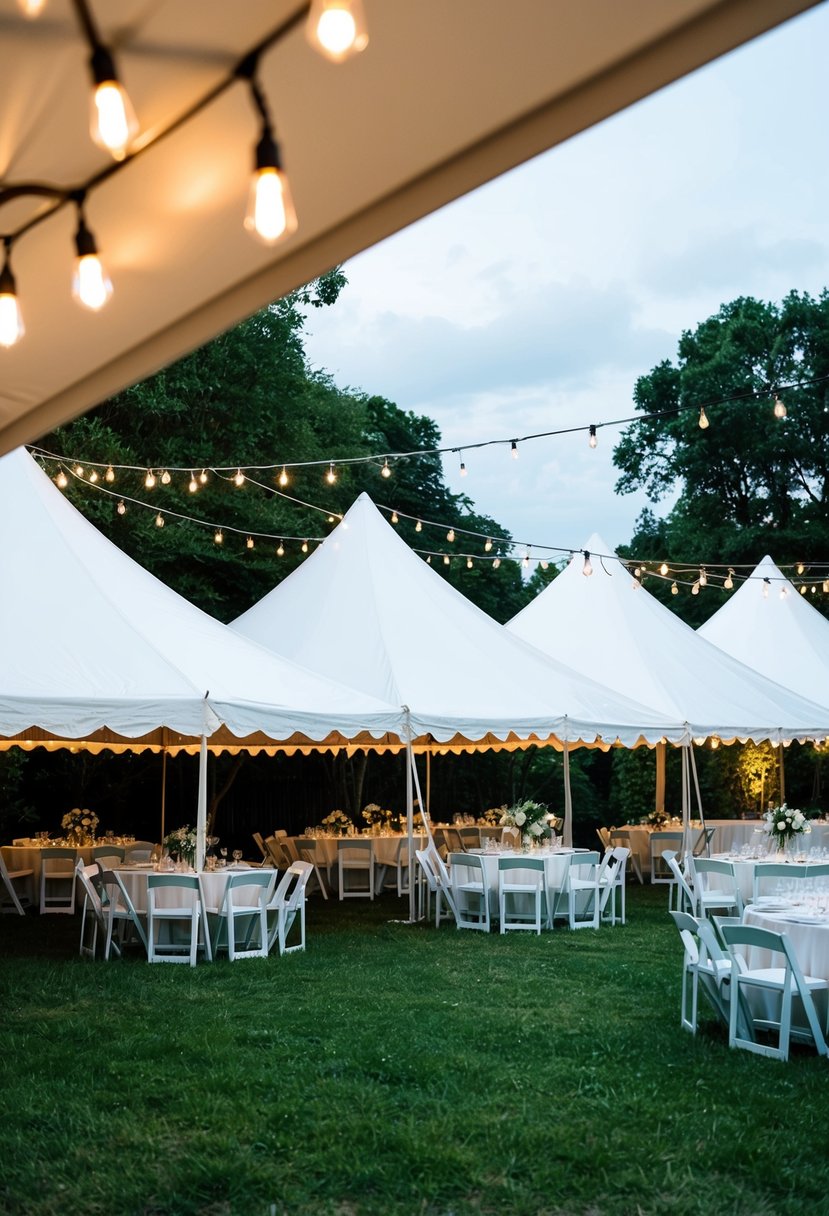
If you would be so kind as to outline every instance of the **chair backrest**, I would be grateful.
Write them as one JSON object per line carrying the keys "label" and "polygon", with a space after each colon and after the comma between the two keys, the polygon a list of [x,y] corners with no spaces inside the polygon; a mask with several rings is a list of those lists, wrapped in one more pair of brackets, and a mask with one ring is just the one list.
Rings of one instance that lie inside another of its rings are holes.
{"label": "chair backrest", "polygon": [[603,849],[606,850],[612,847],[610,829],[603,827],[598,827],[596,831]]}
{"label": "chair backrest", "polygon": [[[148,893],[163,888],[174,888],[199,893],[200,888],[198,875],[192,875],[179,873],[163,874],[149,874],[147,880]],[[238,875],[229,875],[230,881]],[[117,879],[117,875],[113,876]]]}
{"label": "chair backrest", "polygon": [[[147,940],[144,927],[137,913],[129,893],[116,872],[102,869],[98,876],[98,883],[101,894],[101,901],[110,917],[120,916],[130,921],[135,929],[145,949],[147,948]],[[148,885],[153,878],[166,877],[186,877],[182,875],[161,876],[157,875],[148,875]]]}
{"label": "chair backrest", "polygon": [[449,860],[453,882],[456,870],[454,868],[473,870],[478,871],[482,883],[486,884],[486,878],[484,866],[481,856],[464,852],[450,854]]}
{"label": "chair backrest", "polygon": [[285,829],[275,829],[273,833],[274,837],[287,837],[288,833]]}
{"label": "chair backrest", "polygon": [[262,835],[258,832],[253,832],[252,837],[257,846],[261,855],[264,860],[269,860],[270,856],[269,852],[265,845]]}
{"label": "chair backrest", "polygon": [[291,863],[291,858],[287,854],[282,844],[273,836],[269,836],[264,842],[266,859],[272,862],[281,870],[286,870]]}
{"label": "chair backrest", "polygon": [[437,876],[433,867],[431,858],[426,850],[415,849],[415,854],[416,858],[422,869],[431,892],[435,892],[438,888]]}
{"label": "chair backrest", "polygon": [[519,869],[524,870],[537,871],[543,874],[545,869],[543,858],[523,857],[502,857],[498,857],[498,871],[500,872]]}
{"label": "chair backrest", "polygon": [[614,846],[611,851],[620,862],[623,873],[630,855],[630,850],[628,847]]}
{"label": "chair backrest", "polygon": [[693,909],[696,905],[696,898],[693,890],[688,881],[686,876],[682,871],[677,860],[677,854],[671,850],[666,850],[662,852],[662,857],[670,870],[678,886],[689,905]]}
{"label": "chair backrest", "polygon": [[298,861],[291,864],[285,874],[285,878],[297,880],[285,901],[286,910],[290,912],[299,907],[305,896],[305,891],[310,877],[313,872],[313,868],[309,863]]}
{"label": "chair backrest", "polygon": [[337,840],[337,848],[338,854],[349,852],[354,852],[362,854],[367,854],[369,859],[373,854],[374,844],[373,839],[343,838]]}
{"label": "chair backrest", "polygon": [[135,841],[125,847],[124,860],[150,860],[156,846],[153,842],[145,841]]}
{"label": "chair backrest", "polygon": [[733,878],[735,873],[733,863],[728,861],[715,859],[703,858],[699,858],[694,861],[695,874],[716,874],[722,876],[727,876]]}
{"label": "chair backrest", "polygon": [[449,853],[456,852],[464,852],[464,845],[459,830],[454,828],[447,827],[442,830],[446,847]]}
{"label": "chair backrest", "polygon": [[[50,846],[40,850],[41,867],[48,872],[55,872],[70,873],[74,870],[77,857],[77,852],[74,847]],[[64,864],[46,866],[47,862],[59,862]],[[67,867],[66,862],[72,862]]]}
{"label": "chair backrest", "polygon": [[313,864],[316,862],[316,856],[318,843],[315,838],[305,837],[297,837],[295,843],[296,850],[301,860],[306,860],[309,856]]}
{"label": "chair backrest", "polygon": [[693,916],[684,912],[670,910],[669,914],[675,923],[685,950],[686,963],[698,964],[700,960],[699,933],[700,922]]}
{"label": "chair backrest", "polygon": [[480,828],[472,826],[458,828],[458,832],[463,848],[479,848],[481,845],[481,835]]}
{"label": "chair backrest", "polygon": [[242,872],[228,873],[222,901],[225,911],[229,914],[236,901],[234,897],[236,892],[241,889],[259,888],[255,898],[260,907],[269,900],[276,878],[276,872],[272,870],[265,870],[255,869]]}
{"label": "chair backrest", "polygon": [[76,875],[82,886],[88,901],[96,914],[101,920],[103,917],[103,907],[100,894],[95,884],[100,875],[100,868],[96,862],[86,866],[80,857],[75,866]]}

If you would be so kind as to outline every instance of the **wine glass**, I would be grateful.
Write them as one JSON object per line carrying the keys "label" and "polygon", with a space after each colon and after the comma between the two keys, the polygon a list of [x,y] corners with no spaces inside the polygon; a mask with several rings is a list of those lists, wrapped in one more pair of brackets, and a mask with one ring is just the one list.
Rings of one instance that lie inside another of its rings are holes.
{"label": "wine glass", "polygon": [[221,863],[220,863],[223,867],[227,865],[227,858],[228,852],[227,847],[223,847],[219,850],[221,857]]}
{"label": "wine glass", "polygon": [[239,849],[234,849],[232,855],[233,860],[234,864],[238,865],[241,861],[243,856],[243,851]]}

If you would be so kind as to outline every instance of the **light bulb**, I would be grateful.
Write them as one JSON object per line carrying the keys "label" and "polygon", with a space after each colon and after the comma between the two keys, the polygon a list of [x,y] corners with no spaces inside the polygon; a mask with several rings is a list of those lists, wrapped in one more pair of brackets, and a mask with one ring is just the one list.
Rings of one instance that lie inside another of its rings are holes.
{"label": "light bulb", "polygon": [[307,540],[304,540],[302,546],[301,545],[301,550],[303,553],[307,553],[309,548]]}
{"label": "light bulb", "polygon": [[283,488],[288,485],[288,477],[285,466],[283,466],[278,478],[278,484]]}
{"label": "light bulb", "polygon": [[246,549],[251,550],[256,546],[253,538],[249,536],[246,542]]}
{"label": "light bulb", "polygon": [[829,580],[825,580],[822,585],[822,589],[824,593],[829,593]]}
{"label": "light bulb", "polygon": [[707,584],[707,575],[706,571],[704,567],[700,567],[699,582],[701,587],[705,587]]}
{"label": "light bulb", "polygon": [[798,576],[804,574],[804,566],[802,562],[798,562],[796,568]]}
{"label": "light bulb", "polygon": [[671,595],[677,595],[679,591],[678,585],[677,585],[676,581],[673,581],[671,587]]}
{"label": "light bulb", "polygon": [[361,0],[312,0],[306,27],[306,36],[313,47],[332,62],[339,63],[353,55],[362,52],[368,44],[369,39]]}
{"label": "light bulb", "polygon": [[530,556],[528,551],[522,560],[522,565],[524,569],[528,569],[530,562]]}
{"label": "light bulb", "polygon": [[196,479],[193,473],[191,471],[191,476],[188,485],[189,492],[192,494],[198,492],[199,487],[199,483]]}
{"label": "light bulb", "polygon": [[726,579],[724,581],[724,588],[728,590],[732,589],[734,584],[733,581],[733,569],[729,568]]}
{"label": "light bulb", "polygon": [[637,580],[641,575],[642,571],[641,566],[636,566],[634,570],[634,576]]}
{"label": "light bulb", "polygon": [[91,484],[97,483],[98,479],[98,475],[97,470],[93,469],[90,474],[89,479]]}
{"label": "light bulb", "polygon": [[443,563],[445,566],[449,566],[450,562],[450,558],[448,555],[444,555],[443,559]]}
{"label": "light bulb", "polygon": [[[327,518],[327,523],[331,524],[335,522],[335,516],[330,514]],[[395,522],[394,517],[392,521],[393,522]]]}
{"label": "light bulb", "polygon": [[431,555],[428,555],[426,559],[427,563],[427,564],[431,565]]}
{"label": "light bulb", "polygon": [[589,424],[589,445],[591,449],[595,449],[597,446],[597,427],[593,424]]}
{"label": "light bulb", "polygon": [[0,276],[0,345],[7,348],[12,346],[24,336],[25,331],[16,291],[16,283],[9,264],[9,250],[7,245],[5,261]]}
{"label": "light bulb", "polygon": [[485,552],[490,552],[493,547],[493,542],[491,538],[487,538],[484,546]]}
{"label": "light bulb", "polygon": [[586,577],[592,576],[593,568],[590,559],[590,553],[585,550],[584,553],[584,561],[582,573]]}
{"label": "light bulb", "polygon": [[46,0],[17,0],[19,9],[27,19],[35,19],[39,17],[45,7]]}
{"label": "light bulb", "polygon": [[787,415],[787,409],[784,403],[780,400],[779,396],[775,393],[773,412],[776,419],[784,419]]}
{"label": "light bulb", "polygon": [[451,543],[455,541],[455,532],[453,528],[451,528],[447,533],[446,537],[447,541]]}
{"label": "light bulb", "polygon": [[399,518],[395,510],[391,516],[391,520],[392,524],[399,524]]}
{"label": "light bulb", "polygon": [[160,480],[163,485],[168,485],[171,483],[172,479],[170,472],[168,470],[164,470],[161,475]]}
{"label": "light bulb", "polygon": [[805,595],[807,591],[807,587],[805,584],[800,587],[800,593],[801,595]]}
{"label": "light bulb", "polygon": [[202,469],[202,470],[199,476],[199,480],[202,485],[206,484],[208,480],[208,475],[206,469]]}
{"label": "light bulb", "polygon": [[56,478],[56,482],[57,486],[61,489],[65,489],[68,483],[68,479],[65,473],[61,468]]}
{"label": "light bulb", "polygon": [[121,501],[118,502],[116,510],[119,515],[122,516],[126,513],[126,506],[122,499]]}
{"label": "light bulb", "polygon": [[546,560],[541,560],[540,566],[543,571],[547,570],[549,566],[549,562]]}
{"label": "light bulb", "polygon": [[498,557],[496,557],[493,562],[493,569],[498,569],[501,563],[501,559]]}
{"label": "light bulb", "polygon": [[90,123],[90,131],[93,141],[112,155],[117,161],[125,158],[129,145],[138,133],[138,122],[128,95],[118,79],[111,53],[102,45],[94,49],[90,62],[94,85]]}
{"label": "light bulb", "polygon": [[692,591],[692,595],[698,595],[700,590],[700,586],[699,579],[693,583],[691,591]]}
{"label": "light bulb", "polygon": [[517,460],[519,455],[518,450],[517,441],[513,440],[511,443],[511,452],[512,458]]}
{"label": "light bulb", "polygon": [[326,480],[329,485],[334,485],[337,479],[337,475],[333,463],[329,464],[329,469],[326,474]]}
{"label": "light bulb", "polygon": [[416,523],[415,530],[418,533],[422,531],[422,523],[419,519]]}
{"label": "light bulb", "polygon": [[110,464],[107,469],[105,473],[105,480],[109,483],[114,482],[115,478],[115,473],[113,468]]}
{"label": "light bulb", "polygon": [[289,183],[282,167],[279,148],[267,124],[255,152],[255,166],[250,188],[245,223],[245,228],[265,244],[272,245],[294,233],[298,225]]}
{"label": "light bulb", "polygon": [[660,566],[660,572],[662,576],[666,576],[669,570],[668,563],[662,562]]}
{"label": "light bulb", "polygon": [[156,483],[156,479],[154,473],[149,469],[146,475],[144,484],[147,489],[151,489],[155,487]]}
{"label": "light bulb", "polygon": [[79,212],[77,229],[75,235],[76,256],[72,281],[72,293],[77,302],[92,311],[100,311],[112,295],[112,285],[100,259],[95,240],[85,221],[83,214]]}
{"label": "light bulb", "polygon": [[245,476],[242,472],[238,467],[233,479],[234,485],[237,487],[241,487],[245,481]]}
{"label": "light bulb", "polygon": [[381,475],[386,479],[390,477],[392,472],[387,459],[385,459],[383,465],[381,469]]}
{"label": "light bulb", "polygon": [[701,429],[706,429],[709,427],[710,423],[703,406],[700,410],[698,424]]}
{"label": "light bulb", "polygon": [[218,529],[214,534],[214,541],[217,545],[221,545],[223,542],[223,533],[221,529]]}
{"label": "light bulb", "polygon": [[283,542],[281,541],[276,551],[278,556],[280,557],[284,556],[285,551]]}
{"label": "light bulb", "polygon": [[810,594],[814,595],[816,592],[816,586],[812,585],[810,589]]}
{"label": "light bulb", "polygon": [[164,526],[165,522],[163,515],[159,511],[155,519],[156,527],[161,528]]}
{"label": "light bulb", "polygon": [[467,557],[466,565],[467,569],[472,569],[473,567],[473,561],[471,557]]}
{"label": "light bulb", "polygon": [[467,470],[464,462],[461,460],[460,467],[460,477],[467,477]]}
{"label": "light bulb", "polygon": [[76,477],[83,478],[85,475],[85,471],[82,465],[76,465],[74,470]]}

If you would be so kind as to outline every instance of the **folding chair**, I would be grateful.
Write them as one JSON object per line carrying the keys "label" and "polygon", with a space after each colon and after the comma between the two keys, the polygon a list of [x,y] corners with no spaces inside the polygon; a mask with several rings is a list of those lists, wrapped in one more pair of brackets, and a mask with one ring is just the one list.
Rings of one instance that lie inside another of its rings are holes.
{"label": "folding chair", "polygon": [[[545,867],[542,858],[500,856],[498,860],[498,887],[500,930],[502,935],[509,930],[531,930],[541,935],[542,904],[546,923],[548,919],[545,883]],[[520,911],[522,900],[525,905],[531,901],[532,911]],[[516,871],[522,872],[519,879],[510,879],[506,876]],[[519,904],[510,911],[509,904],[512,900]]]}
{"label": "folding chair", "polygon": [[753,876],[753,903],[772,894],[777,894],[782,879],[791,882],[800,876],[803,871],[787,863],[775,862],[757,862],[754,867]]}
{"label": "folding chair", "polygon": [[[33,869],[19,869],[9,872],[0,850],[0,904],[3,912],[10,912],[25,916],[25,907],[32,905],[32,898],[28,893],[33,875]],[[25,890],[17,890],[14,884],[22,879],[25,884]],[[5,890],[11,902],[10,905],[1,899]]]}
{"label": "folding chair", "polygon": [[153,854],[156,846],[153,842],[145,841],[136,841],[125,847],[124,860],[127,862],[142,862],[152,860]]}
{"label": "folding chair", "polygon": [[298,837],[295,842],[298,859],[306,862],[312,866],[315,879],[324,899],[328,900],[328,890],[318,862],[318,856],[317,841],[312,838]]}
{"label": "folding chair", "polygon": [[263,863],[271,864],[271,857],[262,836],[259,832],[253,832],[252,837],[261,855],[260,865]]}
{"label": "folding chair", "polygon": [[117,943],[111,942],[108,949],[107,921],[100,895],[94,884],[99,876],[99,865],[93,862],[87,867],[80,857],[76,863],[76,877],[84,893],[84,901],[81,916],[81,924],[79,950],[80,956],[96,959],[100,932],[101,940],[104,944],[103,957],[105,961],[109,960],[111,947],[120,958],[120,948]]}
{"label": "folding chair", "polygon": [[714,1011],[725,1026],[729,1025],[730,980],[732,963],[721,947],[709,922],[699,920],[684,912],[671,910],[669,914],[675,923],[684,947],[681,999],[681,1027],[696,1035],[698,1020],[698,995],[700,986]]}
{"label": "folding chair", "polygon": [[605,852],[613,847],[609,828],[599,827],[596,831],[600,841],[602,848]]}
{"label": "folding chair", "polygon": [[111,870],[123,863],[125,851],[123,847],[112,845],[95,846],[91,851],[91,861],[97,864],[101,870]]}
{"label": "folding chair", "polygon": [[[731,910],[737,917],[743,914],[743,904],[733,864],[729,862],[704,858],[695,858],[693,862],[694,872],[694,887],[696,894],[696,912],[703,919],[712,909]],[[712,885],[712,880],[718,881],[719,886]]]}
{"label": "folding chair", "polygon": [[[147,942],[149,963],[161,962],[196,965],[198,948],[201,943],[208,959],[212,958],[211,945],[202,908],[200,881],[198,875],[177,874],[149,874],[147,896]],[[173,904],[159,903],[159,894],[164,899],[163,892],[173,892],[179,895],[179,902]],[[170,941],[162,942],[159,930],[166,925],[170,933]]]}
{"label": "folding chair", "polygon": [[397,843],[394,864],[382,867],[387,871],[383,888],[395,890],[398,897],[403,897],[409,894],[409,871],[408,840],[407,836],[402,836]]}
{"label": "folding chair", "polygon": [[[108,958],[114,943],[119,953],[123,953],[123,947],[130,939],[130,934],[134,932],[144,949],[148,952],[148,940],[144,925],[119,875],[115,871],[100,870],[96,880],[106,921],[106,934],[104,957]],[[117,943],[113,942],[116,926],[118,931]]]}
{"label": "folding chair", "polygon": [[75,872],[76,850],[70,847],[48,847],[41,849],[40,913],[75,914]]}
{"label": "folding chair", "polygon": [[465,848],[459,829],[447,827],[442,829],[444,840],[448,855],[454,852],[463,852]]}
{"label": "folding chair", "polygon": [[[570,928],[573,930],[584,927],[590,927],[598,930],[600,922],[599,854],[594,851],[570,854],[568,871],[564,884],[557,892],[550,924],[556,917],[566,914]],[[566,913],[562,911],[562,906],[566,901]]]}
{"label": "folding chair", "polygon": [[280,871],[285,871],[292,863],[292,859],[283,842],[272,835],[266,838],[263,843],[266,853],[266,860],[261,864],[266,865],[273,866]]}
{"label": "folding chair", "polygon": [[716,828],[701,828],[697,838],[693,846],[692,852],[694,857],[710,857],[710,847],[711,841],[716,831]]}
{"label": "folding chair", "polygon": [[640,859],[637,851],[633,848],[630,831],[621,829],[610,831],[610,838],[611,844],[615,847],[626,847],[629,851],[630,861],[631,867],[641,885],[644,881]]}
{"label": "folding chair", "polygon": [[[267,906],[268,920],[268,947],[269,953],[276,941],[280,955],[305,950],[305,890],[313,869],[309,863],[299,861],[291,864],[282,877]],[[298,915],[301,935],[299,943],[289,946],[285,942]]]}
{"label": "folding chair", "polygon": [[675,891],[676,897],[676,910],[695,916],[696,912],[696,894],[694,889],[688,881],[688,875],[681,870],[678,862],[676,853],[670,850],[664,850],[662,856],[674,877],[674,884],[669,890],[669,911],[672,911],[671,897]]}
{"label": "folding chair", "polygon": [[[337,862],[339,897],[341,901],[347,898],[368,898],[373,901],[375,893],[374,856],[374,842],[370,839],[345,838],[337,841]],[[350,886],[346,881],[346,875],[359,875],[366,874],[366,886]]]}
{"label": "folding chair", "polygon": [[228,874],[221,902],[216,909],[208,907],[201,887],[201,902],[204,915],[213,914],[217,917],[215,936],[212,945],[213,958],[221,949],[226,949],[231,962],[241,959],[267,956],[269,947],[268,905],[276,879],[276,870],[255,870]]}
{"label": "folding chair", "polygon": [[617,890],[620,895],[621,909],[620,922],[626,924],[626,889],[625,882],[627,861],[630,851],[626,848],[613,848],[605,852],[599,871],[600,905],[600,922],[615,926],[617,918],[616,905]]}
{"label": "folding chair", "polygon": [[462,852],[451,854],[449,859],[452,890],[455,907],[457,928],[480,930],[489,933],[490,927],[489,890],[485,870],[481,856]]}
{"label": "folding chair", "polygon": [[[439,876],[438,863],[445,871],[445,865],[435,847],[431,853],[428,848],[424,850],[416,850],[415,854],[425,881],[427,896],[426,918],[430,920],[430,895],[435,894],[435,928],[439,927],[441,919],[454,919],[457,923],[457,915],[451,890],[451,884],[447,871],[445,881]],[[445,900],[448,911],[444,915],[441,911],[441,902]]]}
{"label": "folding chair", "polygon": [[480,828],[473,826],[469,826],[458,829],[457,834],[459,836],[461,844],[461,850],[464,851],[481,847],[481,833]]}
{"label": "folding chair", "polygon": [[662,854],[665,849],[669,849],[675,852],[681,851],[683,844],[683,832],[659,832],[655,831],[650,834],[649,847],[651,874],[651,884],[670,884],[674,883],[674,877],[663,860]]}
{"label": "folding chair", "polygon": [[[827,1056],[827,1047],[814,1004],[813,993],[829,988],[829,981],[803,975],[788,936],[749,925],[725,925],[722,931],[732,959],[732,988],[729,1030],[729,1044],[759,1054],[784,1061],[788,1059],[791,1038],[814,1045],[819,1055]],[[748,967],[744,954],[746,948],[756,948],[782,957],[783,965],[775,967]],[[793,999],[796,995],[799,999],[807,1026],[792,1026]],[[756,1012],[750,993],[758,1004],[773,997],[779,1008],[779,1016],[775,1019],[765,1007]],[[757,1042],[755,1036],[757,1030],[777,1032],[777,1046]],[[748,1024],[748,1033],[740,1030],[737,1006]]]}

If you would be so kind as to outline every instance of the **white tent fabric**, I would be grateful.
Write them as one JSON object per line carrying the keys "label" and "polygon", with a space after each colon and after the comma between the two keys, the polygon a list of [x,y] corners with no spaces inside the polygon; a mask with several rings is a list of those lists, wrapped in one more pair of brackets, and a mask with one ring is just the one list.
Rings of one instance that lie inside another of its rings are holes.
{"label": "white tent fabric", "polygon": [[232,628],[286,656],[384,700],[409,706],[414,737],[430,736],[440,743],[527,740],[597,743],[656,741],[665,736],[678,741],[684,732],[676,716],[657,713],[548,658],[512,636],[441,578],[401,540],[367,496],[363,493],[321,547],[278,586],[232,624]]}
{"label": "white tent fabric", "polygon": [[750,577],[706,623],[697,630],[698,635],[741,662],[780,684],[822,705],[829,705],[829,623],[786,578],[770,557],[766,555]]}
{"label": "white tent fabric", "polygon": [[83,739],[104,728],[134,740],[162,726],[190,737],[211,734],[223,723],[238,738],[258,731],[277,741],[301,735],[318,742],[337,732],[346,738],[402,732],[402,710],[306,671],[246,641],[166,587],[105,538],[66,499],[23,448],[0,458],[0,564],[3,574],[0,611],[0,736],[7,738],[36,727],[62,738]]}
{"label": "white tent fabric", "polygon": [[693,737],[717,736],[725,740],[783,740],[822,737],[829,731],[829,712],[763,676],[712,646],[633,580],[632,576],[618,558],[595,556],[612,552],[600,536],[594,534],[587,543],[594,574],[585,578],[583,554],[576,554],[564,571],[506,626],[512,633],[562,661],[577,662],[585,674],[620,692],[633,693],[665,714],[688,723]]}
{"label": "white tent fabric", "polygon": [[[63,206],[15,242],[13,261],[26,329],[24,340],[1,356],[0,453],[30,440],[168,363],[250,313],[419,218],[809,7],[817,0],[635,0],[585,0],[565,6],[537,0],[406,0],[366,3],[371,42],[364,53],[337,68],[310,49],[302,28],[308,0],[117,0],[89,0],[102,40],[111,46],[140,123],[139,154],[94,189],[87,202],[88,219],[114,284],[114,299],[100,315],[91,316],[71,301],[68,285],[75,222],[73,206]],[[0,177],[5,188],[33,182],[71,190],[113,164],[89,139],[89,51],[70,0],[50,0],[38,21],[25,21],[15,0],[0,0]],[[217,93],[244,55],[285,26],[286,34],[261,57],[259,78],[271,107],[299,218],[298,232],[269,249],[251,240],[241,226],[260,123],[243,80]],[[0,192],[3,233],[13,233],[52,206],[51,199]],[[209,94],[214,98],[192,121],[176,122]],[[160,132],[166,137],[147,147],[146,138]]]}

